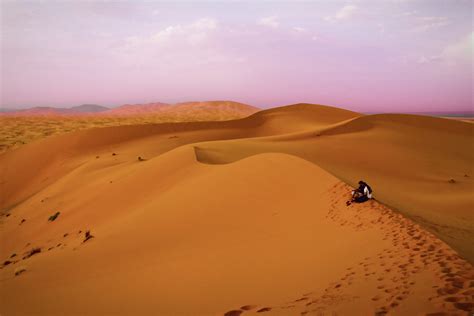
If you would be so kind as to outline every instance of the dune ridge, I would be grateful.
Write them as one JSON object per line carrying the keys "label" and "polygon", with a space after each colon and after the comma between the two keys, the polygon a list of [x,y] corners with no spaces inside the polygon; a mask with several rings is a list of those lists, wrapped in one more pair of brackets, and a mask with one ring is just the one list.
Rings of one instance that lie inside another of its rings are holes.
{"label": "dune ridge", "polygon": [[[323,313],[396,315],[442,313],[461,316],[473,309],[474,273],[470,243],[473,239],[472,196],[473,178],[472,124],[444,119],[389,114],[364,116],[358,113],[319,105],[298,104],[259,112],[244,118],[232,121],[176,123],[122,126],[84,130],[40,140],[0,155],[1,210],[0,259],[11,262],[0,269],[1,310],[6,314],[82,314],[247,315],[267,313],[274,315],[314,314]],[[350,187],[363,178],[373,186],[376,200],[364,204],[346,206]],[[95,237],[84,242],[86,230]],[[61,212],[53,222],[47,219],[57,212]],[[37,291],[39,283],[49,290]],[[37,247],[41,251],[27,257]]]}

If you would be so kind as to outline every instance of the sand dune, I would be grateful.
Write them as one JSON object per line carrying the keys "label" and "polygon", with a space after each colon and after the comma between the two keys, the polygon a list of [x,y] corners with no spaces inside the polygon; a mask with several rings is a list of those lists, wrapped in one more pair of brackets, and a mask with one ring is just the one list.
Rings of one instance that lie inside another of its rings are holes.
{"label": "sand dune", "polygon": [[[122,126],[81,131],[40,140],[0,155],[1,207],[2,211],[0,259],[11,262],[0,269],[0,311],[6,315],[42,314],[49,315],[78,314],[235,315],[284,315],[338,313],[342,315],[366,314],[421,315],[438,312],[462,315],[473,308],[474,274],[472,245],[473,235],[473,173],[472,123],[405,115],[365,115],[324,106],[301,104],[259,112],[244,119],[231,121]],[[362,177],[374,187],[377,201],[346,207],[349,189]],[[37,247],[42,250],[28,258],[28,252]],[[83,243],[87,229],[94,237]],[[57,212],[61,212],[53,222],[47,219]]]}

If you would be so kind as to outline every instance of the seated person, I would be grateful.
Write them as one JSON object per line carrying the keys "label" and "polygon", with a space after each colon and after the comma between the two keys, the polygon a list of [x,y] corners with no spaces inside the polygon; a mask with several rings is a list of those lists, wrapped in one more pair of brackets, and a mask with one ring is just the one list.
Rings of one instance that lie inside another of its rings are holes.
{"label": "seated person", "polygon": [[357,189],[352,191],[352,197],[351,201],[348,201],[348,206],[351,202],[362,203],[372,198],[372,190],[370,186],[362,180],[358,182],[359,186]]}

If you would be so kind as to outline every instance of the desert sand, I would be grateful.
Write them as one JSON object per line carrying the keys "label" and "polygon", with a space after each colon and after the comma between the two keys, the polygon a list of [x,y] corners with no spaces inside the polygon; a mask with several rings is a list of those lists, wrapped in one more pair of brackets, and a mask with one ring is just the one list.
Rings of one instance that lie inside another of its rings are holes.
{"label": "desert sand", "polygon": [[[88,129],[38,140],[0,155],[0,242],[0,314],[5,315],[313,315],[467,315],[474,307],[474,214],[474,171],[473,124],[461,121],[401,114],[366,115],[321,105],[299,104],[259,112],[245,118],[229,121],[147,124]],[[373,187],[375,199],[363,204],[346,205],[351,189],[362,178]]]}

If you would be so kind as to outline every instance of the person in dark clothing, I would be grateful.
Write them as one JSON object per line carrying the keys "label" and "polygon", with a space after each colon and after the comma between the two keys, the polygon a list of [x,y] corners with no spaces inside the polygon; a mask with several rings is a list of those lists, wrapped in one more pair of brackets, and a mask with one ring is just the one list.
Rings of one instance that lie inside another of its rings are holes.
{"label": "person in dark clothing", "polygon": [[357,189],[352,191],[352,197],[351,201],[348,201],[347,204],[348,206],[351,202],[362,203],[372,198],[372,190],[370,186],[362,180],[358,182],[359,186]]}

